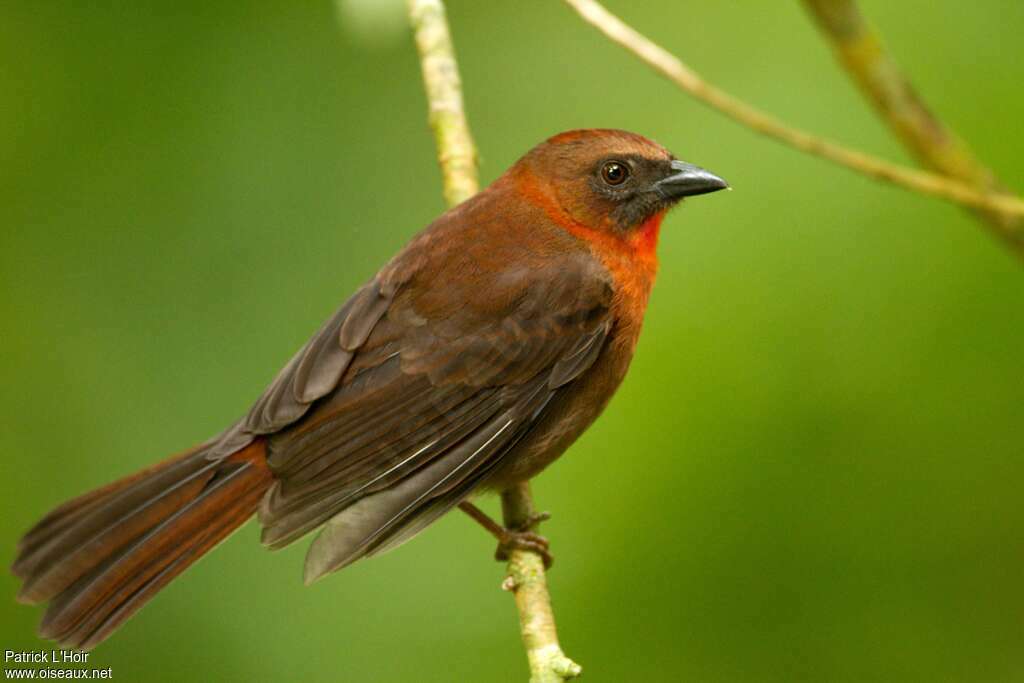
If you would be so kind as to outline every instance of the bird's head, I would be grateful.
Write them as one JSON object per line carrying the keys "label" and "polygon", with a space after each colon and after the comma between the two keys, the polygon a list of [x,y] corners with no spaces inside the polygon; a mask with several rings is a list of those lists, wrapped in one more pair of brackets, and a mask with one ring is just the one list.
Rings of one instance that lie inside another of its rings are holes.
{"label": "bird's head", "polygon": [[527,153],[512,169],[513,176],[518,178],[520,186],[531,199],[545,207],[561,224],[569,220],[578,229],[597,231],[631,243],[637,241],[653,247],[660,221],[665,212],[686,197],[718,191],[729,187],[725,180],[703,169],[677,159],[662,146],[640,135],[619,130],[586,129],[565,132],[548,139]]}

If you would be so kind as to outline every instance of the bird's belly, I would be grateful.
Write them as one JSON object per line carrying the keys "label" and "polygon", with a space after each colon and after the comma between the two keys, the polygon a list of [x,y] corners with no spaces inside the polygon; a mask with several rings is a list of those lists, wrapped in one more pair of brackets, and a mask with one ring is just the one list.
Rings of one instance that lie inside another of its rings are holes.
{"label": "bird's belly", "polygon": [[618,345],[611,343],[586,374],[560,390],[553,399],[549,409],[541,420],[505,458],[503,462],[481,487],[487,489],[500,489],[534,477],[566,451],[569,447],[594,421],[606,406],[625,375],[633,350],[623,354]]}

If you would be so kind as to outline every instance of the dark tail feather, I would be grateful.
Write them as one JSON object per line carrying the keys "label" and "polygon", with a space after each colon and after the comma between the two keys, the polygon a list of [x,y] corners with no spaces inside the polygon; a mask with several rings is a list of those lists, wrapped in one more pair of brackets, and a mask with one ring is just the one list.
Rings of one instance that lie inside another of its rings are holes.
{"label": "dark tail feather", "polygon": [[89,648],[101,642],[166,584],[251,517],[271,481],[262,442],[256,442],[224,460],[208,461],[203,450],[198,448],[68,502],[55,509],[28,532],[19,545],[19,554],[11,570],[25,582],[17,598],[30,603],[50,601],[40,628],[41,635],[72,647]]}

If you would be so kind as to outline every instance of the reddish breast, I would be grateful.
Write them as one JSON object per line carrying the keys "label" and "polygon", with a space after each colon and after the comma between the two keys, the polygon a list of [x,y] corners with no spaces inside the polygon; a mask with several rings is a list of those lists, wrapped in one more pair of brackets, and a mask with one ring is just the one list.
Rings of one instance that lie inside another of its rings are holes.
{"label": "reddish breast", "polygon": [[552,223],[581,240],[609,271],[615,282],[615,292],[613,304],[618,329],[613,342],[631,356],[637,341],[649,297],[658,268],[656,249],[664,212],[654,215],[639,226],[625,233],[589,227],[574,220],[537,182],[531,174],[520,174],[515,180],[518,191],[534,205],[542,208]]}

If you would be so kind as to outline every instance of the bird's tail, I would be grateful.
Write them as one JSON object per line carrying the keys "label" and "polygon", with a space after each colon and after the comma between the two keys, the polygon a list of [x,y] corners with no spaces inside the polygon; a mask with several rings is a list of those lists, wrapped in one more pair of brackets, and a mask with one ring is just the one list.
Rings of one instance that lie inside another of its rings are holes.
{"label": "bird's tail", "polygon": [[40,634],[70,647],[88,649],[101,642],[164,586],[251,517],[271,481],[263,441],[257,441],[227,458],[210,461],[201,446],[106,486],[69,501],[50,512],[21,539],[12,572],[24,581],[18,600],[33,603],[50,601],[40,627]]}

